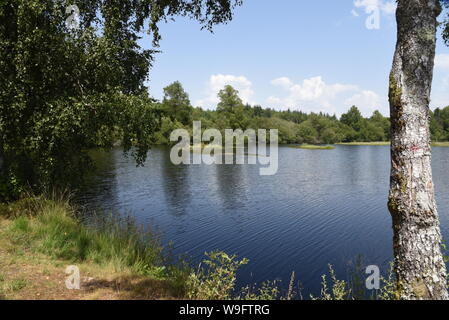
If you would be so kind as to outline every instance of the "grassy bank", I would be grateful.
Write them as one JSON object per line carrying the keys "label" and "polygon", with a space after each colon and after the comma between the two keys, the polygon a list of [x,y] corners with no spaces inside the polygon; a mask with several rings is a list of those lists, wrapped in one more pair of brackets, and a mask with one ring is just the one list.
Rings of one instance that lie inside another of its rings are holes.
{"label": "grassy bank", "polygon": [[[61,298],[140,299],[170,299],[182,296],[188,273],[180,268],[171,267],[167,268],[164,264],[162,249],[154,235],[148,233],[143,235],[133,224],[126,221],[114,221],[108,218],[98,219],[95,224],[95,229],[84,226],[76,217],[76,213],[67,201],[51,201],[32,197],[15,203],[0,205],[0,281],[0,294],[5,298],[23,298],[27,299],[42,298]],[[71,264],[79,267],[83,282],[83,291],[67,290],[62,280],[66,278],[65,268]],[[55,293],[54,297],[48,296],[50,292]]]}

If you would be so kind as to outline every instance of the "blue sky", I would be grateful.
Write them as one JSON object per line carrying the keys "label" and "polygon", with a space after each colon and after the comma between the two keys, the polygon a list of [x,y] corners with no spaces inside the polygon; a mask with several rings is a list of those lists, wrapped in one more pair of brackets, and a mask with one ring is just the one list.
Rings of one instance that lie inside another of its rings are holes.
{"label": "blue sky", "polygon": [[[216,93],[227,83],[237,88],[245,102],[280,109],[288,108],[306,111],[335,113],[339,115],[355,103],[366,116],[378,108],[383,114],[388,115],[387,87],[396,38],[396,30],[393,0],[387,0],[244,0],[244,4],[235,11],[235,17],[229,24],[215,27],[214,35],[200,28],[197,22],[181,18],[160,26],[163,39],[160,46],[161,53],[156,56],[155,64],[150,74],[150,94],[159,99],[163,96],[163,87],[176,80],[180,80],[189,95],[193,105],[213,109],[217,103]],[[449,105],[449,48],[445,47],[439,35],[432,101],[432,108]],[[365,22],[376,13],[369,9],[373,6],[379,10],[379,29],[368,29]],[[146,38],[141,42],[148,48],[150,40]]]}

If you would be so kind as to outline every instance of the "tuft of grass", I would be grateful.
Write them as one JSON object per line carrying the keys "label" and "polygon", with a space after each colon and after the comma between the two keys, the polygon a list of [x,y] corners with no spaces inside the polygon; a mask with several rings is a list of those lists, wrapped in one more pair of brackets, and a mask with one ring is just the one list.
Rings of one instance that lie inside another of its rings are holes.
{"label": "tuft of grass", "polygon": [[10,281],[6,281],[3,278],[0,282],[0,299],[7,294],[13,293],[21,290],[25,288],[28,284],[28,282],[24,279],[19,278],[21,279],[15,279]]}
{"label": "tuft of grass", "polygon": [[292,148],[300,149],[315,150],[332,150],[336,148],[334,146],[326,145],[314,145],[304,144],[302,145],[296,146],[292,146]]}
{"label": "tuft of grass", "polygon": [[6,203],[0,203],[0,217],[5,218],[13,218],[23,216],[29,216],[33,215],[36,211],[36,206],[43,200],[39,198],[35,197],[27,197],[14,202]]}

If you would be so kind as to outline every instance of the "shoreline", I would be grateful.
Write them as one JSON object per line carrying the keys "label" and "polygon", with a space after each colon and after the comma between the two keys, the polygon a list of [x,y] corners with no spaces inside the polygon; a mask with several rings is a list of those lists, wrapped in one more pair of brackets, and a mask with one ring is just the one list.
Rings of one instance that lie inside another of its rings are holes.
{"label": "shoreline", "polygon": [[[188,266],[184,260],[179,264],[167,264],[156,236],[148,233],[146,238],[140,234],[141,230],[130,225],[127,219],[125,224],[117,220],[99,220],[107,223],[94,229],[86,227],[76,217],[76,213],[68,201],[31,197],[7,204],[0,202],[0,300],[213,300],[288,300],[303,299],[300,287],[294,287],[296,273],[292,273],[288,290],[282,293],[275,280],[236,288],[236,271],[242,266],[248,264],[249,260],[217,251],[206,253],[203,263],[208,266],[207,271],[202,268],[194,269]],[[321,295],[316,297],[311,295],[309,300],[354,300],[353,289],[348,281],[336,279],[334,269],[329,265],[330,282],[322,283]],[[74,265],[79,270],[80,290],[68,290],[67,283]],[[395,299],[390,281],[384,281],[377,297],[382,300]]]}

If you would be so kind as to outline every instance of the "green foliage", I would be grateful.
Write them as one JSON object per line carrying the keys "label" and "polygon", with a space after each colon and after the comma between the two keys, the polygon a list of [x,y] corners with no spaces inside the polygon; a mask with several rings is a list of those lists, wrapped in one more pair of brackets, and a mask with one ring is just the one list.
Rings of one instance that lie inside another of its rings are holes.
{"label": "green foliage", "polygon": [[433,111],[435,112],[430,112],[430,129],[432,137],[432,140],[436,142],[441,141],[445,141],[449,140],[449,106],[442,109],[438,108]]}
{"label": "green foliage", "polygon": [[376,133],[379,135],[376,137],[373,138],[378,140],[370,140],[373,141],[386,141],[390,140],[390,123],[389,119],[385,117],[377,110],[376,110],[371,117],[369,123],[375,127],[375,128],[383,130]]}
{"label": "green foliage", "polygon": [[9,170],[9,172],[0,175],[0,200],[2,199],[5,201],[11,201],[15,199],[18,199],[20,195],[24,192],[23,185],[17,178],[14,173]]}
{"label": "green foliage", "polygon": [[251,300],[255,301],[260,300],[267,301],[274,300],[278,300],[280,297],[280,291],[276,281],[267,281],[263,283],[259,287],[255,286],[247,286],[242,289],[240,294],[237,298],[237,300]]}
{"label": "green foliage", "polygon": [[189,98],[188,94],[184,90],[180,82],[177,81],[164,88],[164,97],[162,103],[162,107],[166,115],[169,116],[172,121],[176,121],[177,120],[184,125],[190,125],[192,122],[192,109]]}
{"label": "green foliage", "polygon": [[177,129],[190,129],[191,131],[191,128],[185,128],[181,123],[176,120],[172,120],[168,117],[163,116],[161,119],[160,129],[156,132],[155,131],[154,138],[155,144],[160,145],[169,145],[171,144],[170,140],[170,136],[173,131]]}
{"label": "green foliage", "polygon": [[306,120],[299,125],[298,136],[299,143],[314,144],[331,144],[351,139],[354,131],[347,126],[336,119],[327,115],[319,114],[312,114],[308,115]]}
{"label": "green foliage", "polygon": [[399,296],[399,294],[397,288],[397,284],[394,275],[394,264],[392,263],[391,262],[389,271],[387,277],[381,277],[381,286],[379,292],[377,292],[375,298],[378,300],[397,300]]}
{"label": "green foliage", "polygon": [[383,116],[377,109],[369,119],[364,119],[357,106],[352,106],[349,111],[341,116],[341,122],[351,128],[352,132],[348,136],[345,142],[358,141],[362,141],[366,142],[373,141],[388,141],[390,134],[390,123],[388,119]]}
{"label": "green foliage", "polygon": [[227,85],[218,94],[219,100],[220,100],[217,106],[217,111],[220,116],[225,119],[226,123],[226,128],[239,129],[245,130],[248,125],[247,117],[243,114],[245,112],[243,103],[238,94],[239,92],[229,85]]}
{"label": "green foliage", "polygon": [[263,117],[257,117],[249,121],[249,127],[255,130],[262,129],[277,129],[279,136],[279,144],[289,144],[297,142],[297,126],[292,122],[276,117],[267,118]]}
{"label": "green foliage", "polygon": [[356,106],[352,106],[349,111],[341,116],[341,122],[356,131],[360,131],[363,125],[363,117],[359,110]]}
{"label": "green foliage", "polygon": [[239,268],[249,262],[247,259],[237,260],[237,256],[233,255],[231,256],[223,252],[217,251],[205,254],[207,258],[203,262],[205,267],[200,266],[197,270],[190,274],[187,285],[187,299],[204,300],[222,300],[231,299],[231,294],[235,287],[236,277],[236,273]]}
{"label": "green foliage", "polygon": [[336,116],[320,113],[306,114],[300,111],[278,111],[271,109],[264,109],[260,106],[244,105],[237,90],[228,84],[218,94],[219,102],[215,111],[198,108],[192,109],[186,93],[179,82],[175,82],[164,89],[165,93],[160,109],[164,110],[164,117],[161,128],[155,133],[158,144],[168,144],[168,137],[172,129],[183,128],[191,130],[192,121],[202,121],[202,129],[214,128],[219,129],[224,134],[224,129],[255,129],[277,129],[279,134],[279,144],[332,144],[344,142],[363,141],[388,141],[390,134],[390,121],[376,110],[370,118],[364,118],[357,107],[353,106],[347,113],[342,115],[340,121]]}
{"label": "green foliage", "polygon": [[346,281],[337,279],[337,277],[332,265],[329,264],[329,272],[331,280],[330,288],[328,282],[326,275],[322,275],[321,290],[320,297],[315,297],[311,296],[311,300],[350,300],[351,296],[351,289]]}
{"label": "green foliage", "polygon": [[313,121],[306,120],[298,126],[298,135],[301,143],[316,144],[320,143],[319,142],[319,137],[318,130],[313,126],[315,125],[311,122]]}
{"label": "green foliage", "polygon": [[[160,39],[158,23],[175,16],[185,16],[199,21],[204,28],[211,29],[213,25],[231,20],[233,7],[241,4],[240,0],[200,1],[166,1],[152,0],[130,1],[82,0],[69,1],[37,0],[5,0],[0,3],[0,71],[2,79],[0,91],[0,200],[10,200],[18,197],[24,187],[39,192],[45,189],[76,183],[91,166],[87,150],[93,148],[110,147],[118,141],[122,142],[126,152],[135,147],[132,152],[138,163],[142,163],[153,140],[152,136],[159,123],[159,111],[154,108],[153,101],[146,96],[147,89],[144,85],[156,51],[140,48],[139,40],[145,28],[152,34],[155,47]],[[65,22],[68,17],[65,10],[68,5],[77,5],[80,10],[80,25],[78,30],[69,30]],[[175,117],[181,118],[180,123],[189,123],[188,112],[175,110]]]}

